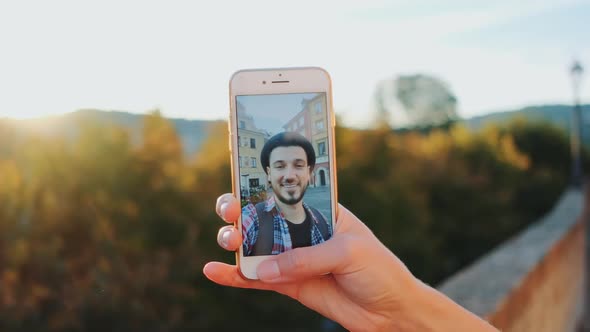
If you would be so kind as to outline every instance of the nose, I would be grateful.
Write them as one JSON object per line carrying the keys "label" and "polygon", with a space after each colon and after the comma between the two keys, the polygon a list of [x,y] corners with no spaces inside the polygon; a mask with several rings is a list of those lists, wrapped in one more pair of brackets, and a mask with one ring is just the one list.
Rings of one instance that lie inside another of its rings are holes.
{"label": "nose", "polygon": [[290,182],[295,180],[295,170],[293,167],[289,166],[288,166],[285,171],[284,177],[285,181],[286,181]]}

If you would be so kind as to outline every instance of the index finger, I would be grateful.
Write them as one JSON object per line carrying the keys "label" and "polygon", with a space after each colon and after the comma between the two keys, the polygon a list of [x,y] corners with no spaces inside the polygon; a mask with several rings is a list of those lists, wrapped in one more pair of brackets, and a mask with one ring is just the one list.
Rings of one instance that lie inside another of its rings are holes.
{"label": "index finger", "polygon": [[231,193],[227,193],[222,195],[217,199],[216,208],[217,213],[222,219],[228,223],[235,223],[240,215],[240,203]]}

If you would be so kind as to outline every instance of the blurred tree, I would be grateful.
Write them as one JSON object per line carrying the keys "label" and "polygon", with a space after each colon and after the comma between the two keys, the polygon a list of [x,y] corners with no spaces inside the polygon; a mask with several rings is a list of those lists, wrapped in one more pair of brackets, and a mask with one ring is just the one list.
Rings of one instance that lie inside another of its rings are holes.
{"label": "blurred tree", "polygon": [[[220,287],[206,280],[200,270],[207,260],[234,261],[234,255],[217,248],[216,232],[223,224],[213,209],[217,195],[232,190],[227,144],[227,125],[221,122],[211,127],[199,153],[186,160],[175,126],[155,111],[144,118],[141,139],[136,141],[122,129],[81,118],[74,139],[20,134],[13,126],[0,120],[0,313],[0,330],[13,331],[181,331],[194,329],[227,330],[242,328],[294,331],[320,330],[325,319],[294,301],[273,293]],[[373,130],[337,129],[339,200],[370,226],[377,236],[404,261],[417,276],[429,283],[436,283],[480,256],[546,212],[566,186],[569,157],[568,137],[550,125],[518,122],[502,127],[491,126],[475,133],[457,125],[393,132],[386,126]]]}
{"label": "blurred tree", "polygon": [[457,119],[457,98],[446,83],[438,78],[426,75],[418,74],[414,75],[403,75],[393,79],[379,82],[374,93],[374,108],[376,112],[376,120],[378,127],[387,124],[393,127],[420,127],[443,124]]}

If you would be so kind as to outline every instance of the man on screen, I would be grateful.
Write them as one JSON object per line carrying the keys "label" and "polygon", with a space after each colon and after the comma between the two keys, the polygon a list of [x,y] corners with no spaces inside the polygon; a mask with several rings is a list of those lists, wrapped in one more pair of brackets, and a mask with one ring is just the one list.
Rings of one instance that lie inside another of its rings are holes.
{"label": "man on screen", "polygon": [[309,184],[315,164],[315,152],[310,142],[300,134],[293,132],[284,132],[271,137],[265,144],[261,153],[261,164],[267,175],[272,192],[268,199],[255,205],[250,203],[242,208],[242,226],[244,256],[278,254],[282,252],[296,248],[319,244],[330,238],[332,233],[332,228],[323,215],[316,209],[302,201]]}

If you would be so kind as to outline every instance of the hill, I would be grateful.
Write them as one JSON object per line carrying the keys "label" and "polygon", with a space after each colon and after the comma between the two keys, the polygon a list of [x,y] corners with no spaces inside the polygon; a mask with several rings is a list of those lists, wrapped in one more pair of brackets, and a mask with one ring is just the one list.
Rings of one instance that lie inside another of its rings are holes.
{"label": "hill", "polygon": [[[25,120],[8,120],[16,125],[20,130],[32,131],[46,135],[57,136],[75,137],[79,123],[88,121],[94,123],[106,125],[117,125],[128,129],[134,140],[139,140],[143,115],[119,111],[106,111],[91,109],[85,109],[66,114]],[[526,107],[514,110],[495,112],[462,120],[465,125],[472,130],[476,131],[488,124],[503,124],[517,118],[522,118],[528,121],[545,121],[550,122],[561,128],[569,131],[571,123],[572,105],[540,105]],[[191,120],[175,118],[169,118],[175,127],[183,143],[184,152],[186,156],[194,155],[207,137],[210,128],[222,120]],[[590,116],[585,114],[590,112],[590,104],[582,105],[582,112],[584,121],[583,132],[584,142],[590,145]]]}
{"label": "hill", "polygon": [[[62,136],[74,138],[81,122],[89,122],[104,125],[114,125],[127,128],[131,134],[132,140],[138,140],[140,136],[140,132],[142,128],[142,120],[144,115],[118,111],[106,111],[91,109],[85,109],[61,115],[22,120],[7,120],[12,123],[20,130],[37,133],[50,136]],[[192,120],[173,118],[169,119],[174,126],[183,143],[184,154],[187,156],[192,155],[198,151],[202,143],[206,139],[211,126],[220,121],[202,120]]]}
{"label": "hill", "polygon": [[[515,110],[496,112],[491,113],[466,119],[464,121],[469,128],[475,130],[481,129],[485,125],[492,123],[502,124],[510,121],[516,118],[523,118],[530,121],[534,121],[537,120],[550,122],[558,126],[569,130],[571,124],[572,110],[573,109],[571,105],[541,105],[537,106],[530,106]],[[587,113],[590,109],[590,104],[582,105],[582,114]],[[583,123],[590,124],[590,116],[584,116],[585,120]]]}

